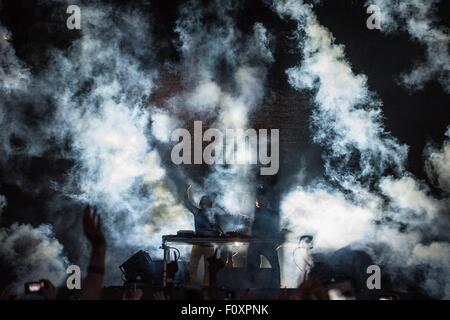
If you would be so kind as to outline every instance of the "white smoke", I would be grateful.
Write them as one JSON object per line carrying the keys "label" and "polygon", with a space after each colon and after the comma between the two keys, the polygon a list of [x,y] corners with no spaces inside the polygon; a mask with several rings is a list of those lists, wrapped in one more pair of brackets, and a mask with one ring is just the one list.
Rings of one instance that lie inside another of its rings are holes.
{"label": "white smoke", "polygon": [[[231,1],[212,1],[207,7],[201,7],[197,1],[188,1],[182,6],[180,16],[177,22],[176,31],[179,35],[180,41],[179,47],[183,58],[183,73],[190,83],[188,92],[182,100],[191,111],[206,120],[212,120],[212,127],[224,131],[228,129],[249,129],[249,118],[252,112],[261,104],[265,94],[265,83],[267,67],[273,60],[270,44],[270,36],[264,26],[260,23],[256,23],[253,27],[253,34],[243,35],[238,31],[233,15],[239,5]],[[218,200],[230,213],[251,213],[253,208],[252,193],[253,178],[251,166],[241,165],[232,165],[226,168],[215,165],[212,173],[205,180],[204,187],[219,194]],[[203,17],[207,14],[213,14],[217,16],[218,22],[208,25],[203,22]],[[236,158],[247,158],[246,150],[239,149]]]}
{"label": "white smoke", "polygon": [[[327,165],[327,169],[331,170],[330,175],[334,178],[339,179],[341,174],[348,168],[335,168],[336,165],[347,164],[351,161],[356,161],[359,169],[354,175],[362,177],[379,174],[389,167],[395,170],[402,170],[408,147],[399,144],[385,133],[381,122],[382,118],[381,104],[367,88],[367,78],[363,75],[355,75],[345,59],[344,47],[334,44],[334,38],[328,30],[319,24],[310,7],[299,1],[276,2],[277,10],[283,14],[290,15],[302,20],[297,36],[301,39],[301,50],[304,55],[302,65],[288,70],[289,83],[299,90],[316,88],[315,103],[320,107],[315,110],[313,116],[313,122],[318,131],[314,137],[316,142],[326,145],[331,152]],[[338,175],[333,177],[334,171],[338,171]],[[349,172],[344,175],[352,176]]]}
{"label": "white smoke", "polygon": [[[388,270],[413,266],[430,268],[425,286],[431,294],[441,297],[448,297],[447,293],[439,289],[448,286],[448,273],[442,270],[441,263],[425,253],[428,247],[422,244],[434,236],[439,237],[448,225],[443,215],[449,201],[434,199],[424,183],[417,180],[404,170],[404,164],[407,154],[407,147],[400,144],[383,129],[381,103],[368,88],[365,75],[355,75],[345,57],[343,46],[335,44],[332,34],[318,22],[311,6],[300,1],[287,0],[274,2],[274,9],[281,15],[297,22],[297,37],[303,58],[300,66],[287,70],[290,84],[298,90],[311,90],[315,93],[313,118],[314,140],[325,147],[326,179],[334,184],[324,182],[308,187],[299,186],[285,197],[282,204],[282,212],[285,224],[293,231],[295,238],[303,234],[315,235],[315,243],[318,250],[327,251],[351,245],[367,247],[374,243],[388,245],[392,253],[373,257],[375,261],[387,262]],[[422,259],[420,263],[410,257],[419,253]],[[442,159],[442,152],[437,152],[435,159]],[[440,160],[435,160],[433,166],[439,167]],[[407,226],[406,230],[398,231],[401,225]]]}
{"label": "white smoke", "polygon": [[41,279],[47,279],[57,286],[61,284],[65,278],[68,261],[63,252],[63,247],[54,237],[51,225],[41,225],[35,228],[29,225],[14,224],[9,227],[0,229],[0,256],[3,263],[7,263],[10,268],[13,268],[16,276],[15,290],[20,292],[24,283],[31,281],[37,281]]}
{"label": "white smoke", "polygon": [[221,99],[222,93],[220,87],[213,81],[209,80],[205,80],[200,82],[195,88],[188,96],[187,103],[188,107],[192,110],[201,112],[205,110],[214,110],[219,104]]}
{"label": "white smoke", "polygon": [[[21,121],[22,112],[32,111],[34,107],[18,104],[15,100],[17,96],[26,94],[29,87],[31,74],[25,65],[16,56],[14,48],[12,44],[13,39],[11,33],[0,23],[0,126],[1,130],[0,141],[0,149],[4,155],[0,160],[2,162],[6,161],[7,156],[20,153],[23,151],[31,155],[39,154],[43,151],[39,142],[31,143],[26,146],[26,150],[15,149],[11,142],[12,137],[20,139],[27,136],[30,132],[30,128],[27,128]],[[36,135],[43,135],[36,132]]]}
{"label": "white smoke", "polygon": [[153,113],[151,117],[152,121],[152,134],[154,138],[161,142],[166,143],[170,142],[170,133],[176,129],[180,127],[180,121],[166,112],[159,110]]}
{"label": "white smoke", "polygon": [[450,192],[450,127],[447,132],[447,140],[439,151],[437,148],[429,147],[427,151],[427,157],[428,161],[426,166],[428,175],[435,179],[439,187],[447,192]]}
{"label": "white smoke", "polygon": [[16,89],[23,89],[27,86],[29,77],[30,76],[28,71],[20,61],[16,58],[15,51],[11,44],[12,40],[12,36],[10,32],[4,27],[0,23],[0,90],[4,91],[8,91]]}
{"label": "white smoke", "polygon": [[297,240],[300,235],[313,235],[315,239],[315,248],[319,250],[336,250],[352,243],[364,240],[369,230],[371,223],[376,217],[375,213],[379,205],[379,200],[375,197],[362,204],[353,203],[347,199],[345,195],[325,186],[318,186],[309,188],[298,188],[287,195],[283,200],[281,209],[288,229],[295,230]]}
{"label": "white smoke", "polygon": [[441,297],[448,299],[450,298],[450,283],[444,279],[450,279],[450,271],[448,267],[450,263],[450,246],[448,242],[435,242],[428,245],[417,244],[412,251],[412,256],[408,259],[408,264],[413,265],[423,265],[427,268],[426,279],[424,283],[426,289],[430,291],[434,296]]}
{"label": "white smoke", "polygon": [[404,31],[408,33],[413,41],[417,41],[425,47],[425,61],[418,63],[410,73],[401,75],[401,82],[407,87],[414,89],[422,89],[426,83],[432,80],[438,81],[447,92],[450,93],[450,55],[449,51],[450,37],[449,30],[445,27],[439,25],[439,20],[436,14],[438,5],[441,0],[411,0],[403,1],[381,0],[367,0],[365,5],[377,5],[380,9],[381,32],[391,33],[397,30]]}
{"label": "white smoke", "polygon": [[[173,193],[158,151],[154,148],[152,134],[158,134],[161,119],[153,118],[154,124],[150,122],[153,111],[146,102],[154,87],[153,81],[156,76],[153,53],[151,31],[148,22],[136,11],[123,12],[112,7],[90,4],[82,7],[83,24],[79,39],[75,40],[67,51],[53,51],[52,59],[44,72],[31,77],[21,65],[8,43],[1,42],[2,48],[7,45],[8,50],[2,50],[2,73],[10,78],[2,78],[0,93],[6,99],[0,99],[2,119],[16,121],[9,124],[11,130],[27,126],[20,123],[21,118],[3,102],[19,103],[28,100],[37,105],[42,105],[38,97],[42,96],[44,101],[52,101],[52,117],[35,137],[30,134],[22,135],[28,144],[40,147],[42,151],[49,149],[57,143],[65,157],[73,159],[75,164],[65,181],[51,184],[56,189],[78,202],[96,204],[102,214],[110,249],[110,259],[116,263],[110,270],[116,275],[118,263],[124,261],[136,248],[151,249],[156,253],[161,241],[161,235],[173,233],[180,229],[188,229],[191,224],[186,211]],[[42,239],[37,245],[36,257],[28,262],[13,254],[8,256],[14,269],[23,262],[29,269],[32,262],[41,263],[48,258],[49,263],[63,265],[64,261],[59,253],[62,248],[47,225],[34,229],[28,226],[15,226],[3,231],[3,237],[13,243],[20,234],[31,233],[36,239]],[[59,207],[47,213],[55,223],[54,228],[64,230],[71,218],[61,219]],[[27,91],[26,83],[18,72],[28,75],[34,86]],[[36,267],[40,274],[51,267]],[[9,147],[10,141],[7,133],[4,144]],[[10,147],[4,156],[13,154]],[[18,277],[23,278],[22,271],[18,270]],[[30,148],[22,152],[30,155]],[[108,279],[118,280],[109,274]],[[23,90],[16,95],[13,90]],[[9,250],[3,243],[2,250]],[[40,253],[43,261],[37,260]],[[82,247],[72,249],[82,251]]]}
{"label": "white smoke", "polygon": [[[153,136],[162,137],[161,128],[165,129],[167,120],[150,109],[145,103],[154,87],[153,80],[157,75],[152,60],[152,39],[150,26],[137,11],[116,13],[111,7],[83,7],[83,16],[88,23],[83,26],[81,38],[74,43],[69,54],[55,55],[53,68],[48,72],[49,80],[59,76],[66,84],[57,99],[58,111],[55,128],[67,134],[73,141],[72,146],[77,164],[70,174],[80,193],[71,195],[85,202],[96,204],[102,208],[105,214],[104,220],[111,239],[116,247],[138,247],[157,249],[161,240],[161,235],[189,226],[186,213],[166,184],[166,172],[162,165],[158,150],[153,147]],[[111,27],[110,20],[113,16],[117,20],[115,26]],[[80,88],[87,85],[88,89],[80,94]],[[162,221],[172,221],[170,226]]]}
{"label": "white smoke", "polygon": [[385,177],[380,179],[380,190],[389,200],[395,214],[394,218],[398,221],[404,223],[408,223],[410,227],[425,224],[427,228],[432,228],[434,220],[438,218],[440,213],[445,209],[442,205],[440,201],[430,196],[430,192],[426,185],[405,174],[404,177],[397,179],[390,177]]}

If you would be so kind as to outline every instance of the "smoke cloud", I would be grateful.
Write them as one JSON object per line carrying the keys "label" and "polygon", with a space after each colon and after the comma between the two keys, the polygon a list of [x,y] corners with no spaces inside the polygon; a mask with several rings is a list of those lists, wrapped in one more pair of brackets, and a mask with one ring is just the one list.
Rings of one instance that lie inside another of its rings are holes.
{"label": "smoke cloud", "polygon": [[[28,156],[41,154],[56,149],[56,155],[70,159],[75,163],[64,181],[50,181],[51,188],[67,196],[76,205],[87,203],[97,205],[102,213],[110,248],[110,258],[116,268],[137,248],[147,248],[156,253],[162,234],[174,233],[177,229],[189,229],[191,224],[184,208],[180,205],[169,184],[158,150],[154,149],[152,132],[158,132],[158,124],[153,129],[150,121],[152,109],[145,105],[154,87],[154,80],[157,76],[154,60],[150,26],[138,12],[132,9],[128,12],[98,4],[83,5],[83,23],[80,37],[65,51],[53,51],[51,60],[42,73],[31,75],[15,55],[8,38],[10,34],[2,27],[1,49],[1,112],[3,148],[5,152],[2,158],[6,167],[17,152]],[[54,238],[50,226],[44,225],[35,229],[26,225],[15,225],[2,231],[2,249],[21,280],[37,276],[50,278],[59,284],[60,276],[52,275],[53,269],[58,273],[65,264],[61,244]],[[19,107],[30,103],[34,109],[50,110],[49,115],[35,128],[36,136],[30,134],[29,128],[21,122],[23,110],[11,108],[12,103]],[[70,216],[62,217],[61,206],[50,204],[47,215],[57,230],[69,229],[73,220]],[[24,251],[31,245],[37,247],[32,256],[26,261],[10,249],[23,238]],[[16,150],[11,145],[11,136],[20,134],[26,147]],[[76,251],[84,250],[84,246],[79,242],[68,247]],[[34,263],[37,271],[25,277],[25,273]],[[112,269],[110,281],[118,281],[117,273]],[[27,181],[23,181],[27,189],[35,187]],[[69,210],[68,215],[77,210]]]}
{"label": "smoke cloud", "polygon": [[[82,26],[79,36],[67,50],[52,50],[49,64],[38,73],[32,75],[16,56],[9,40],[10,33],[2,26],[1,83],[0,94],[3,149],[3,168],[13,167],[14,156],[39,156],[52,152],[54,156],[69,159],[74,163],[63,181],[38,182],[38,188],[19,172],[9,174],[14,182],[23,176],[21,187],[39,195],[39,190],[50,188],[59,195],[48,201],[46,217],[58,232],[68,231],[79,218],[81,205],[88,203],[96,205],[102,214],[110,249],[109,265],[116,267],[136,249],[146,248],[159,255],[158,248],[163,234],[170,234],[182,229],[192,229],[192,219],[180,202],[173,175],[169,175],[159,153],[170,147],[169,139],[172,129],[188,124],[183,114],[186,106],[192,116],[212,122],[217,128],[247,128],[249,115],[262,102],[267,65],[273,60],[269,44],[270,36],[262,24],[256,23],[251,34],[243,35],[238,32],[231,14],[237,10],[232,3],[213,2],[209,8],[202,8],[193,1],[182,5],[176,28],[182,61],[177,67],[190,84],[185,92],[173,92],[164,103],[169,108],[165,111],[160,104],[150,105],[149,98],[160,82],[159,65],[154,53],[151,22],[135,9],[125,10],[97,3],[83,4],[82,9]],[[228,195],[219,200],[233,213],[246,209],[236,205],[238,199],[251,197],[251,169],[244,166],[227,168],[217,167],[204,182],[203,187]],[[42,247],[50,246],[55,254],[42,256],[42,263],[47,257],[53,265],[65,266],[66,260],[60,253],[62,248],[47,225],[36,228],[18,225],[2,231],[12,244],[16,236],[31,234],[42,243]],[[32,128],[23,121],[26,107],[46,116]],[[207,30],[201,21],[200,16],[216,11],[220,13],[221,21]],[[85,258],[86,247],[82,240],[67,244],[67,250],[77,252],[76,259]],[[116,271],[108,269],[109,283],[119,281]],[[14,267],[25,262],[10,254],[8,259]],[[21,147],[17,148],[12,142],[13,135],[21,137]],[[73,202],[61,207],[60,201]],[[20,270],[17,275],[21,280],[24,276]],[[235,187],[231,193],[229,187],[232,183]],[[12,103],[20,108],[11,108]],[[250,202],[248,212],[253,207]]]}
{"label": "smoke cloud", "polygon": [[415,90],[424,88],[425,84],[433,80],[438,81],[447,92],[450,93],[450,56],[449,51],[450,37],[449,30],[445,27],[439,25],[439,20],[436,15],[438,5],[440,0],[425,1],[421,0],[398,1],[380,0],[367,0],[366,5],[376,4],[380,9],[380,13],[381,31],[389,34],[399,30],[407,32],[413,41],[416,41],[424,46],[425,52],[425,61],[417,62],[413,70],[408,73],[401,75],[401,83],[407,87]]}
{"label": "smoke cloud", "polygon": [[[160,118],[153,117],[155,125],[151,125],[153,111],[146,103],[154,87],[154,80],[157,75],[152,49],[151,29],[145,18],[135,11],[118,13],[114,8],[100,6],[83,8],[83,15],[89,23],[83,26],[81,38],[73,45],[70,54],[55,55],[53,67],[48,74],[49,79],[59,78],[66,84],[58,96],[58,110],[54,128],[56,132],[64,133],[59,137],[72,139],[72,154],[77,164],[71,172],[69,185],[63,186],[63,190],[72,197],[83,202],[96,204],[104,210],[104,220],[111,241],[117,249],[150,248],[155,255],[162,235],[179,230],[191,226],[185,211],[178,201],[166,179],[166,170],[162,164],[159,152],[155,147],[152,133],[157,135],[161,125]],[[113,19],[117,22],[112,28],[109,19]]]}
{"label": "smoke cloud", "polygon": [[54,237],[51,225],[41,225],[35,228],[29,225],[14,224],[8,228],[4,228],[0,229],[0,240],[2,244],[0,247],[0,256],[3,263],[7,263],[9,267],[13,269],[16,277],[15,290],[22,293],[23,287],[23,283],[31,281],[37,281],[41,279],[48,279],[58,286],[65,280],[68,261],[63,252],[63,246]]}
{"label": "smoke cloud", "polygon": [[[365,75],[355,75],[345,57],[344,47],[336,44],[332,34],[318,22],[311,5],[298,1],[287,0],[274,2],[274,9],[282,16],[297,21],[297,36],[299,49],[302,54],[301,64],[286,71],[291,85],[299,91],[309,90],[314,92],[313,128],[315,141],[325,147],[326,174],[323,181],[307,187],[300,185],[285,196],[281,206],[285,224],[294,232],[293,237],[297,239],[302,234],[315,234],[315,246],[320,251],[327,251],[348,246],[364,248],[373,255],[373,260],[381,263],[388,261],[387,269],[394,273],[409,267],[426,270],[426,287],[431,294],[448,298],[448,291],[437,283],[448,283],[447,271],[442,269],[442,260],[448,260],[447,242],[429,244],[431,239],[443,237],[441,227],[449,225],[444,215],[449,200],[434,198],[426,185],[407,172],[404,165],[407,155],[408,148],[386,133],[382,124],[381,103],[369,89]],[[445,146],[442,151],[435,151],[430,160],[430,166],[442,177],[443,171],[441,161],[445,153]],[[380,255],[369,249],[381,245],[391,248]],[[438,249],[442,252],[442,259],[436,259],[432,251]]]}
{"label": "smoke cloud", "polygon": [[426,167],[428,175],[434,179],[439,187],[447,192],[450,192],[450,127],[447,132],[447,139],[442,148],[438,149],[430,146],[427,151],[427,157],[428,161]]}
{"label": "smoke cloud", "polygon": [[9,91],[15,89],[23,89],[26,85],[29,77],[29,73],[20,61],[16,58],[15,51],[11,44],[12,39],[12,35],[5,27],[0,24],[0,60],[2,63],[0,70],[0,88],[5,91]]}
{"label": "smoke cloud", "polygon": [[[265,83],[268,67],[273,60],[270,41],[271,36],[262,23],[253,24],[253,32],[247,35],[239,32],[233,17],[239,9],[240,4],[229,1],[212,1],[207,7],[201,7],[197,1],[189,1],[180,9],[180,16],[175,30],[179,35],[180,40],[179,47],[183,60],[183,73],[188,81],[192,84],[184,98],[187,107],[195,114],[203,115],[205,120],[209,119],[212,128],[216,128],[225,132],[226,129],[249,129],[249,116],[261,105],[265,93]],[[204,182],[203,187],[211,192],[215,192],[219,195],[218,202],[231,213],[239,213],[252,214],[253,205],[252,196],[255,176],[251,165],[232,165],[227,167],[221,166],[214,166],[211,172]],[[236,159],[249,157],[247,149],[238,148]],[[207,24],[203,18],[208,14],[217,16],[217,22]],[[217,146],[223,148],[222,142]]]}

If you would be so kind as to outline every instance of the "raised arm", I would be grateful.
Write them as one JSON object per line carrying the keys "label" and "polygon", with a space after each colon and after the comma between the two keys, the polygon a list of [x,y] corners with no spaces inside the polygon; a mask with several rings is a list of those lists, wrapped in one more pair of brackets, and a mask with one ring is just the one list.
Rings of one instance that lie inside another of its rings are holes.
{"label": "raised arm", "polygon": [[84,212],[83,223],[83,227],[85,235],[91,244],[91,252],[87,276],[84,279],[82,287],[81,299],[92,300],[99,300],[101,296],[103,284],[105,268],[106,242],[102,231],[100,218],[95,207],[87,206]]}
{"label": "raised arm", "polygon": [[194,204],[190,198],[189,193],[191,186],[189,186],[186,191],[184,197],[184,203],[185,205],[191,213],[195,214],[194,215],[198,213],[199,208],[196,206]]}

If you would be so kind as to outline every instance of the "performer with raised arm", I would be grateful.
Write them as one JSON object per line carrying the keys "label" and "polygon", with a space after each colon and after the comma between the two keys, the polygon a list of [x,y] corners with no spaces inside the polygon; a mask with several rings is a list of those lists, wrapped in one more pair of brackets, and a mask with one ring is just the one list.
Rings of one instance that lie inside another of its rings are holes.
{"label": "performer with raised arm", "polygon": [[[189,193],[191,186],[189,186],[186,191],[184,199],[185,204],[194,217],[194,223],[196,235],[205,237],[210,236],[215,236],[219,234],[218,228],[212,210],[213,202],[209,196],[205,195],[201,197],[198,208],[191,200]],[[203,255],[204,259],[204,274],[203,283],[205,286],[209,285],[209,275],[207,258],[214,255],[214,246],[211,244],[206,244],[202,245],[193,245],[192,248],[190,260],[190,268],[189,272],[190,276],[190,283],[197,283],[197,273],[199,262]]]}

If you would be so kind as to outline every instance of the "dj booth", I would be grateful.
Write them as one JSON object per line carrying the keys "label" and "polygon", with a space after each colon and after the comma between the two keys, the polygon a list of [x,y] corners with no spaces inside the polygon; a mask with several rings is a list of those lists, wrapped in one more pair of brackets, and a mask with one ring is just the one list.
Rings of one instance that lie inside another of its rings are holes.
{"label": "dj booth", "polygon": [[[200,237],[193,234],[191,235],[166,235],[162,236],[162,244],[161,248],[163,251],[163,286],[166,286],[167,278],[167,265],[170,261],[170,249],[176,249],[169,244],[196,245],[231,245],[239,243],[239,244],[262,243],[277,243],[281,244],[283,242],[282,238],[268,238],[264,239],[260,238],[252,238],[248,236],[242,235],[231,235],[204,237]],[[261,269],[262,271],[267,273],[272,271],[269,269]]]}

